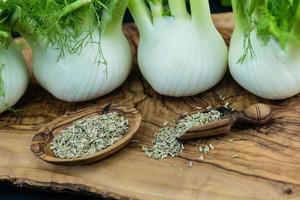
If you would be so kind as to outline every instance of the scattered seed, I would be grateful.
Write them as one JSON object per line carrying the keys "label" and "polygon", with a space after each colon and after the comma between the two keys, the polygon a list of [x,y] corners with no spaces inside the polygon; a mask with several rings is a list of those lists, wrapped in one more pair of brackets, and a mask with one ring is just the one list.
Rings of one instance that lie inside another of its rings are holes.
{"label": "scattered seed", "polygon": [[185,116],[189,114],[188,113],[186,112],[181,115]]}
{"label": "scattered seed", "polygon": [[165,126],[169,123],[168,122],[169,121],[164,122],[163,126]]}
{"label": "scattered seed", "polygon": [[223,95],[221,95],[220,94],[219,99],[222,99],[223,97]]}
{"label": "scattered seed", "polygon": [[[192,114],[186,116],[180,119],[175,123],[175,127],[165,126],[158,130],[154,135],[152,142],[153,146],[151,147],[147,147],[141,148],[147,156],[156,159],[162,159],[168,157],[168,156],[173,157],[177,156],[183,151],[184,147],[183,143],[176,138],[178,138],[191,128],[200,124],[203,124],[218,120],[221,118],[221,113],[216,110],[211,110],[208,112],[199,112]],[[206,148],[206,153],[210,150],[208,146]]]}
{"label": "scattered seed", "polygon": [[183,169],[181,168],[177,168],[181,171],[183,171]]}
{"label": "scattered seed", "polygon": [[199,148],[199,150],[202,154],[203,150],[202,146],[201,145]]}
{"label": "scattered seed", "polygon": [[222,100],[225,100],[226,98],[227,97],[222,97],[221,101]]}
{"label": "scattered seed", "polygon": [[192,168],[193,164],[193,162],[191,161],[189,162],[188,162],[187,166],[190,168]]}
{"label": "scattered seed", "polygon": [[204,148],[204,152],[205,154],[209,153],[210,149],[209,146],[206,145]]}
{"label": "scattered seed", "polygon": [[171,166],[175,168],[176,168],[176,164],[173,163]]}
{"label": "scattered seed", "polygon": [[132,140],[129,142],[134,143],[139,143],[141,141],[137,140]]}
{"label": "scattered seed", "polygon": [[208,110],[212,108],[212,107],[213,106],[209,106],[205,108]]}
{"label": "scattered seed", "polygon": [[224,106],[225,107],[227,108],[228,107],[230,103],[228,102],[226,102]]}
{"label": "scattered seed", "polygon": [[235,111],[236,109],[235,108],[231,108],[231,111]]}
{"label": "scattered seed", "polygon": [[204,159],[203,155],[200,155],[200,157],[198,157],[198,160],[203,161]]}
{"label": "scattered seed", "polygon": [[211,144],[209,144],[209,148],[212,150],[214,150],[215,149],[213,145]]}
{"label": "scattered seed", "polygon": [[234,141],[234,139],[230,139],[227,141],[232,142]]}
{"label": "scattered seed", "polygon": [[232,159],[239,158],[239,155],[235,154],[237,155],[232,155]]}
{"label": "scattered seed", "polygon": [[196,109],[201,110],[202,108],[203,107],[196,106]]}

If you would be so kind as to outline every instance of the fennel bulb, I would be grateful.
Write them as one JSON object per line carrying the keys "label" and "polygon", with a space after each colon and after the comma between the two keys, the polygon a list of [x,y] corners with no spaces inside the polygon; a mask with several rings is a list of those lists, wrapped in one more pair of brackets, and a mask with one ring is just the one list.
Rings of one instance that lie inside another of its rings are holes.
{"label": "fennel bulb", "polygon": [[[131,69],[131,59],[132,59],[130,46],[122,31],[122,22],[124,14],[128,4],[128,0],[91,1],[81,0],[73,0],[63,3],[59,0],[54,0],[50,2],[46,1],[42,1],[38,4],[33,4],[29,3],[22,5],[23,15],[30,13],[29,16],[22,17],[22,11],[20,19],[25,18],[21,27],[24,37],[29,40],[33,51],[33,71],[36,78],[43,87],[52,94],[59,99],[70,102],[79,102],[94,99],[107,94],[111,92],[121,85],[126,79]],[[40,9],[46,6],[46,10]],[[30,28],[26,28],[28,23]]]}
{"label": "fennel bulb", "polygon": [[106,63],[98,63],[97,59],[99,56],[99,47],[97,43],[89,43],[85,46],[83,48],[80,53],[70,54],[66,55],[58,60],[59,52],[54,48],[49,47],[45,48],[39,44],[32,45],[33,53],[32,62],[33,60],[33,72],[38,81],[43,87],[57,98],[69,102],[78,102],[93,99],[108,94],[120,86],[126,79],[131,69],[131,51],[127,40],[121,31],[121,30],[110,36],[100,36],[98,31],[93,34],[94,41],[100,40],[102,53],[105,59]]}
{"label": "fennel bulb", "polygon": [[[279,2],[279,0],[273,1],[268,0],[260,1],[248,1],[248,4],[241,5],[237,0],[233,1],[235,20],[236,27],[231,40],[229,55],[229,65],[230,71],[234,79],[244,88],[257,96],[267,99],[284,99],[295,95],[300,92],[300,47],[299,40],[296,36],[299,32],[295,33],[294,25],[300,21],[295,20],[295,14],[290,10],[293,6],[299,9],[299,3],[296,5],[287,5],[286,15],[281,18],[276,19],[272,14],[278,12],[282,12],[278,7],[272,6],[277,9],[271,11],[267,10],[270,6]],[[283,20],[286,20],[290,25],[284,28]],[[265,16],[265,12],[272,16]],[[257,23],[250,23],[254,19]],[[291,14],[289,19],[287,13]],[[251,12],[250,16],[245,15]],[[266,27],[267,23],[271,27]],[[289,3],[285,0],[285,4]],[[261,11],[265,9],[263,13]]]}
{"label": "fennel bulb", "polygon": [[300,92],[300,47],[296,48],[290,47],[289,49],[283,50],[277,42],[273,38],[265,45],[257,36],[255,31],[251,31],[251,40],[253,52],[255,52],[254,58],[247,60],[242,63],[238,63],[244,46],[243,41],[244,36],[243,32],[236,30],[232,37],[229,54],[229,61],[230,71],[234,79],[243,87],[247,90],[256,95],[266,99],[284,99],[295,95]]}
{"label": "fennel bulb", "polygon": [[227,68],[227,47],[223,39],[214,26],[210,13],[208,0],[191,0],[191,17],[186,8],[185,0],[169,0],[169,6],[172,16],[167,16],[163,15],[164,9],[162,1],[148,1],[152,12],[152,18],[149,14],[144,0],[130,0],[129,5],[129,9],[132,14],[140,32],[140,40],[138,50],[138,61],[141,72],[150,85],[159,93],[164,95],[178,97],[195,95],[209,89],[215,85],[221,80],[225,73]]}
{"label": "fennel bulb", "polygon": [[7,49],[0,48],[0,86],[0,113],[1,113],[9,109],[16,104],[21,97],[22,97],[26,90],[28,85],[28,74],[24,59],[21,51],[19,47],[15,43],[11,42]]}

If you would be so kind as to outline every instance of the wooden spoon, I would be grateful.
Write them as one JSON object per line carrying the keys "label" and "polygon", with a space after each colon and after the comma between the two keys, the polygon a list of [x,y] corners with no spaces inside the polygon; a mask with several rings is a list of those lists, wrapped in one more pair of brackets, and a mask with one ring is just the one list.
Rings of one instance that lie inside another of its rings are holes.
{"label": "wooden spoon", "polygon": [[[141,112],[134,108],[129,108],[121,106],[109,104],[105,106],[95,106],[83,109],[72,113],[68,113],[58,118],[41,128],[41,130],[33,137],[31,145],[31,149],[35,156],[47,162],[55,164],[64,165],[79,165],[86,164],[98,161],[106,157],[111,155],[126,146],[130,141],[137,131],[140,126],[141,120]],[[60,133],[60,131],[66,128],[76,121],[85,117],[100,114],[104,114],[109,112],[117,112],[127,118],[129,122],[129,128],[127,133],[118,141],[109,147],[88,156],[70,159],[63,159],[56,157],[50,149],[51,142],[56,135]]]}
{"label": "wooden spoon", "polygon": [[[260,104],[255,104],[251,106],[240,112],[231,112],[227,110],[224,115],[221,119],[210,123],[204,124],[194,127],[190,129],[184,134],[178,140],[185,140],[197,138],[214,136],[228,134],[231,128],[236,125],[240,124],[241,125],[263,125],[269,122],[272,118],[272,111],[269,105],[258,103]],[[226,110],[223,106],[221,110]]]}

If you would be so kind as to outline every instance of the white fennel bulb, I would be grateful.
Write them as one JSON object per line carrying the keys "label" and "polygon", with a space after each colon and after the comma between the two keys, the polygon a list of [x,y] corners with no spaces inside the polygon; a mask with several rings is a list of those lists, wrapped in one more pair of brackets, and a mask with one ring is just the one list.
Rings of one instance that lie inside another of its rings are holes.
{"label": "white fennel bulb", "polygon": [[256,95],[266,99],[284,99],[295,95],[300,92],[300,48],[289,46],[285,49],[282,49],[278,43],[272,39],[265,44],[256,36],[256,31],[252,31],[250,36],[251,40],[252,49],[255,54],[252,59],[248,59],[240,63],[239,60],[244,47],[244,34],[237,29],[234,33],[231,40],[229,55],[229,65],[230,71],[234,79],[243,87],[247,90]]}
{"label": "white fennel bulb", "polygon": [[[119,87],[126,79],[130,71],[132,59],[130,45],[122,31],[122,22],[129,0],[92,1],[82,0],[73,0],[63,3],[59,0],[53,0],[51,1],[41,1],[37,4],[33,4],[29,1],[21,5],[24,17],[20,23],[22,32],[30,42],[33,52],[33,71],[36,78],[43,87],[52,94],[59,99],[70,102],[78,102],[85,101],[97,98],[107,94]],[[41,10],[44,7],[48,9]]]}
{"label": "white fennel bulb", "polygon": [[7,49],[0,48],[0,65],[1,69],[0,80],[1,95],[0,100],[0,114],[8,109],[9,109],[16,104],[26,91],[28,84],[28,73],[22,53],[20,49],[16,44],[12,42]]}
{"label": "white fennel bulb", "polygon": [[152,20],[143,0],[131,0],[129,4],[129,8],[138,26],[140,33],[140,40],[138,50],[138,61],[140,69],[144,77],[153,88],[157,92],[164,95],[178,97],[195,95],[209,89],[218,83],[224,75],[227,69],[227,47],[223,39],[215,27],[211,18],[208,0],[190,0],[191,6],[191,17],[186,8],[185,0],[169,0],[169,6],[172,16],[168,16],[162,15],[164,8],[161,1],[149,1],[152,14]]}
{"label": "white fennel bulb", "polygon": [[100,37],[101,50],[106,62],[101,64],[97,62],[99,58],[99,47],[98,43],[89,43],[85,46],[83,48],[80,53],[70,54],[66,55],[58,60],[59,52],[53,48],[45,48],[40,45],[32,45],[33,51],[33,71],[36,78],[43,87],[52,94],[59,99],[70,102],[79,102],[93,99],[108,94],[120,86],[126,79],[131,69],[131,50],[128,42],[121,30],[114,32],[114,35],[104,36],[99,36],[99,31],[95,32],[93,40],[98,41]]}
{"label": "white fennel bulb", "polygon": [[273,100],[284,99],[294,96],[300,92],[300,39],[299,35],[300,23],[300,1],[293,1],[249,0],[245,1],[233,0],[233,5],[235,20],[235,29],[231,39],[229,54],[229,65],[230,71],[234,79],[243,87],[247,90],[260,97]]}

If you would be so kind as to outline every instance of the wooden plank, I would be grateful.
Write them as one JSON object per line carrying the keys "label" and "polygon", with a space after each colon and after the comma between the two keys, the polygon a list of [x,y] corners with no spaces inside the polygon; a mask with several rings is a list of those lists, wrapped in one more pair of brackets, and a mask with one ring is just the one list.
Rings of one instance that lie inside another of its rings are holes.
{"label": "wooden plank", "polygon": [[[57,190],[69,190],[81,192],[91,192],[98,195],[118,199],[187,199],[191,200],[204,199],[258,199],[300,199],[300,136],[299,132],[300,124],[300,95],[284,101],[267,101],[256,97],[250,94],[237,85],[228,75],[218,86],[203,94],[187,98],[173,98],[160,96],[152,90],[139,73],[136,68],[125,84],[113,93],[102,98],[84,103],[68,103],[57,100],[36,84],[31,84],[27,92],[17,106],[23,110],[18,116],[8,111],[0,116],[0,153],[1,157],[0,168],[0,180],[9,181],[15,184]],[[30,150],[31,138],[43,125],[68,111],[74,111],[90,105],[112,103],[116,103],[135,107],[142,112],[142,124],[135,138],[143,145],[150,145],[154,132],[162,126],[164,122],[178,117],[185,112],[195,111],[197,106],[202,107],[224,105],[228,101],[238,110],[251,104],[259,102],[270,104],[274,112],[274,119],[270,125],[255,128],[235,129],[227,136],[191,141],[184,143],[186,148],[180,156],[176,158],[157,161],[146,157],[137,144],[131,144],[113,156],[100,162],[86,166],[66,167],[49,164],[40,160],[34,156]],[[232,31],[232,20],[224,22],[230,15],[219,15],[213,17],[222,33],[228,36]],[[214,144],[215,150],[209,153],[210,159],[206,158],[202,161],[197,160],[200,154],[196,145]],[[132,40],[137,41],[135,29],[127,28],[125,32],[130,33]],[[193,161],[193,168],[186,166],[189,161]],[[220,94],[227,98],[223,101],[219,99]]]}

